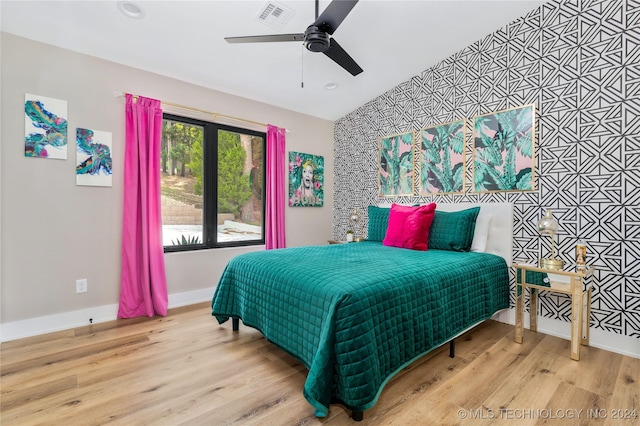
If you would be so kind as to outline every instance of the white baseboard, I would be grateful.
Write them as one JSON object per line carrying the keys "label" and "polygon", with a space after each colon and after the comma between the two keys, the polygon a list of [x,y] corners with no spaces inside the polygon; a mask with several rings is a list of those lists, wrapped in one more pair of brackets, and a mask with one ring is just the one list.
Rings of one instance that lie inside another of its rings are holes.
{"label": "white baseboard", "polygon": [[190,291],[186,292],[171,294],[168,297],[168,308],[174,308],[184,306],[207,301],[211,302],[213,296],[215,291],[215,286],[210,288]]}
{"label": "white baseboard", "polygon": [[[590,328],[589,345],[598,348],[628,356],[635,358],[640,358],[640,339],[622,335],[594,328]],[[538,323],[537,330],[538,332],[569,340],[571,334],[569,322],[546,318],[538,316]],[[507,324],[515,325],[515,307],[507,310],[502,311],[493,318]],[[525,312],[524,325],[528,330],[529,320],[529,313]]]}
{"label": "white baseboard", "polygon": [[[1,325],[0,341],[2,342],[84,326],[89,324],[88,319],[92,319],[94,324],[117,319],[118,304],[113,304],[91,308],[7,323]],[[590,346],[636,358],[640,358],[640,339],[591,328],[590,333]],[[211,300],[215,289],[211,288],[173,294],[169,295],[169,308],[179,307]],[[570,326],[568,322],[546,318],[538,317],[538,332],[543,333],[570,340]],[[515,309],[511,308],[502,311],[493,317],[498,321],[513,325],[515,324]],[[529,323],[529,314],[525,311],[525,328]]]}
{"label": "white baseboard", "polygon": [[[93,324],[115,320],[117,319],[118,304],[111,304],[57,314],[17,321],[1,324],[0,331],[0,342],[6,341],[64,330],[82,326],[89,325],[89,319],[92,319]],[[211,288],[172,294],[168,295],[168,307],[171,308],[179,307],[211,300],[215,289]]]}

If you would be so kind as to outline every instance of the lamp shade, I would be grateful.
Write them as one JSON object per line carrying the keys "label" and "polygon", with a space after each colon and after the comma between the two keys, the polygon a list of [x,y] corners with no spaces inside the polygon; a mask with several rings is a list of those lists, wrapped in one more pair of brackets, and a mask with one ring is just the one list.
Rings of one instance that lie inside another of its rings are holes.
{"label": "lamp shade", "polygon": [[360,223],[362,227],[364,227],[363,223],[361,220],[360,214],[358,212],[356,207],[348,219],[352,222],[355,229],[355,236],[354,241],[359,242],[363,241],[364,228],[360,230],[360,235],[358,232],[358,223]]}
{"label": "lamp shade", "polygon": [[354,223],[355,225],[360,220],[359,215],[356,208],[355,208],[350,217],[350,221]]}
{"label": "lamp shade", "polygon": [[537,223],[537,229],[540,234],[549,234],[551,238],[551,258],[544,258],[540,259],[540,267],[552,269],[562,269],[564,265],[564,261],[560,259],[556,259],[554,236],[559,229],[558,221],[553,217],[551,209],[547,209],[544,216]]}
{"label": "lamp shade", "polygon": [[539,233],[543,234],[547,233],[552,234],[559,230],[559,225],[556,219],[554,218],[550,209],[546,209],[545,216],[540,219],[537,223],[537,229]]}

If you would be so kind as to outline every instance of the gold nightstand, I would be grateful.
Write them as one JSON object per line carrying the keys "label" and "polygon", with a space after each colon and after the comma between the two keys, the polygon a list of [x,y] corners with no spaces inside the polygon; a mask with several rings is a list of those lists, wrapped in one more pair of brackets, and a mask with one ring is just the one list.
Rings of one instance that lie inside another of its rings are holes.
{"label": "gold nightstand", "polygon": [[513,266],[516,272],[516,316],[515,341],[521,344],[523,340],[524,316],[524,290],[529,288],[530,298],[530,331],[537,331],[537,317],[538,291],[546,291],[567,294],[571,297],[571,359],[580,360],[580,345],[589,345],[589,322],[591,301],[592,279],[595,267],[587,267],[583,270],[578,270],[574,267],[560,270],[541,268],[535,264],[514,262]]}

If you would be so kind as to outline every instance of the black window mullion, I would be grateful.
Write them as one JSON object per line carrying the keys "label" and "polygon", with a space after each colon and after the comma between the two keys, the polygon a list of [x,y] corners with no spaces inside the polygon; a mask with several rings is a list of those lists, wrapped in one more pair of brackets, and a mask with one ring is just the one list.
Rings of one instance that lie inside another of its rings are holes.
{"label": "black window mullion", "polygon": [[205,208],[204,215],[206,219],[205,224],[206,246],[215,248],[218,244],[217,237],[217,212],[218,208],[217,197],[217,173],[218,151],[218,130],[216,125],[212,123],[208,123],[205,128],[204,175],[204,183],[205,189],[204,193],[205,201]]}

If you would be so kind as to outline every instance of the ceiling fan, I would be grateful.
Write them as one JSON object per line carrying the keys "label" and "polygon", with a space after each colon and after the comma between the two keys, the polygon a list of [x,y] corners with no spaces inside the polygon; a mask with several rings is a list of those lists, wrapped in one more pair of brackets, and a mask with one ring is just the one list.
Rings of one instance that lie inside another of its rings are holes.
{"label": "ceiling fan", "polygon": [[229,43],[283,42],[298,41],[302,41],[307,49],[312,52],[322,52],[339,65],[354,76],[360,74],[363,70],[337,42],[334,38],[330,37],[358,2],[358,0],[333,0],[322,13],[318,17],[319,9],[319,0],[315,0],[315,12],[316,20],[308,27],[304,33],[294,34],[265,35],[232,37],[226,37],[225,40]]}

